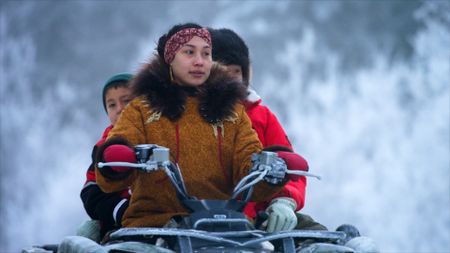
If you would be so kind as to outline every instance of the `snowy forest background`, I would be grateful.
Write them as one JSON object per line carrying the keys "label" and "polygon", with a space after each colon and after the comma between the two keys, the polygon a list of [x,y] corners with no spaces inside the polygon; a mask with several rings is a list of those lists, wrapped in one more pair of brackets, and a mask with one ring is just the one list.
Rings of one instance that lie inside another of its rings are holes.
{"label": "snowy forest background", "polygon": [[58,242],[65,236],[74,234],[76,227],[87,218],[79,197],[93,144],[98,140],[107,123],[100,96],[104,81],[114,73],[126,71],[135,72],[151,55],[158,37],[176,23],[194,21],[206,26],[232,28],[245,39],[251,51],[253,66],[253,86],[282,122],[296,150],[309,160],[312,172],[323,177],[322,181],[308,180],[306,208],[302,209],[332,230],[342,223],[354,224],[366,235],[374,238],[383,252],[450,252],[450,103],[450,2],[437,0],[346,1],[220,1],[0,1],[0,187],[0,252],[15,252],[32,245]]}

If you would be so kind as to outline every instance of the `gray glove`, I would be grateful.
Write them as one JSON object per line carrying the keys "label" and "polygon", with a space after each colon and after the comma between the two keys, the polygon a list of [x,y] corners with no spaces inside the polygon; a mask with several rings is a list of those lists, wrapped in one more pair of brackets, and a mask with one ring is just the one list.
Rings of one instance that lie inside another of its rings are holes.
{"label": "gray glove", "polygon": [[265,211],[270,215],[267,221],[267,225],[266,232],[276,232],[284,230],[291,230],[295,228],[297,224],[297,217],[295,214],[295,210],[297,205],[294,199],[286,197],[280,197],[272,200],[269,206]]}

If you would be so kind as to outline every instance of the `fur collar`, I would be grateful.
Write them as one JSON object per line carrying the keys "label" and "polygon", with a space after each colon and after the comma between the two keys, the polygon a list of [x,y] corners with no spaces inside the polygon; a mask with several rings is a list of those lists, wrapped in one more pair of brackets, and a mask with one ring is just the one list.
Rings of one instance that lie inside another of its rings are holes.
{"label": "fur collar", "polygon": [[167,65],[156,55],[152,61],[144,66],[142,70],[138,72],[132,82],[135,96],[145,96],[155,112],[159,112],[164,116],[173,121],[179,119],[184,111],[187,96],[194,95],[198,97],[200,102],[199,112],[203,119],[210,123],[215,124],[233,116],[233,112],[235,104],[245,99],[246,95],[246,87],[241,83],[235,81],[227,75],[223,68],[218,65],[213,66],[210,76],[207,81],[196,89],[177,85],[170,82],[169,71]]}

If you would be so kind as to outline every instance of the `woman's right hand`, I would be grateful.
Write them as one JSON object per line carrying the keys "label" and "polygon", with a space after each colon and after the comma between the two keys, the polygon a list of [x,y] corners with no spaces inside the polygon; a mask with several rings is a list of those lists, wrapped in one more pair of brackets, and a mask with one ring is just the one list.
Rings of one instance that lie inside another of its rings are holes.
{"label": "woman's right hand", "polygon": [[[136,163],[137,161],[135,153],[133,149],[126,145],[118,144],[114,144],[109,146],[104,150],[103,155],[103,160],[108,163],[109,162],[123,162]],[[110,166],[110,167],[113,171],[120,172],[124,172],[128,171],[132,169],[131,167],[117,166]]]}

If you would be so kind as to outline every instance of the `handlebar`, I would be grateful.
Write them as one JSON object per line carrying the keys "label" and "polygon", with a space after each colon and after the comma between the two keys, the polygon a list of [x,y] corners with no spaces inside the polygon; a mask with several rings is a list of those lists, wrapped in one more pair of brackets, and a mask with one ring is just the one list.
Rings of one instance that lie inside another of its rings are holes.
{"label": "handlebar", "polygon": [[[252,157],[253,166],[248,175],[241,179],[234,189],[231,199],[237,200],[238,196],[245,191],[242,201],[248,202],[252,194],[254,185],[263,180],[276,184],[282,182],[287,174],[292,174],[309,177],[314,177],[320,180],[321,177],[304,171],[294,170],[288,170],[283,160],[278,157],[276,153],[264,151],[259,154],[254,154]],[[139,169],[148,173],[153,171],[164,170],[167,175],[176,189],[177,194],[184,200],[189,199],[196,199],[187,194],[186,188],[178,165],[169,160],[170,152],[168,148],[152,144],[143,144],[135,146],[135,151],[138,163],[118,162],[98,163],[99,168],[107,166],[118,166],[129,167]]]}
{"label": "handlebar", "polygon": [[177,193],[182,200],[195,199],[187,194],[187,191],[178,165],[171,162],[169,158],[170,154],[169,149],[164,147],[152,144],[144,144],[135,146],[135,150],[136,156],[138,163],[120,162],[109,162],[107,163],[99,162],[97,167],[101,168],[105,166],[115,166],[130,167],[134,168],[139,169],[148,173],[154,171],[160,170],[164,170],[167,175],[176,189]]}

